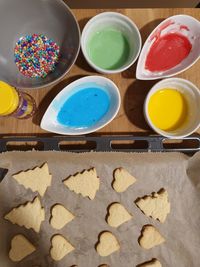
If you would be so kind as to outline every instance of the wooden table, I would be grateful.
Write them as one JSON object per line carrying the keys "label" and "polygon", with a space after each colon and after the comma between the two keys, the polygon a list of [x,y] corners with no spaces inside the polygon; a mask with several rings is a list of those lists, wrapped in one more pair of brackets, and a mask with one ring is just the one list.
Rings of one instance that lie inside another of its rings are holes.
{"label": "wooden table", "polygon": [[[119,134],[132,134],[147,135],[152,133],[152,131],[147,125],[143,116],[143,104],[145,97],[149,90],[157,81],[140,81],[135,79],[135,75],[136,63],[132,67],[120,74],[110,75],[105,75],[114,81],[120,90],[122,101],[120,110],[116,118],[108,125],[96,133],[106,134],[110,133]],[[27,90],[36,100],[38,107],[39,107],[38,112],[33,119],[23,120],[17,120],[13,118],[0,118],[0,135],[36,135],[51,135],[40,128],[39,125],[42,117],[46,109],[51,101],[64,86],[77,79],[84,76],[97,74],[94,70],[90,68],[83,57],[81,52],[78,59],[72,69],[60,83],[52,87],[35,90]],[[180,14],[188,14],[200,20],[200,13],[198,9],[184,9],[121,9],[113,10],[126,15],[132,19],[139,28],[144,42],[150,33],[161,21],[169,16]],[[199,73],[200,67],[200,60],[195,65],[188,70],[177,76],[190,80],[200,88],[200,77]],[[82,29],[88,20],[95,15],[106,10],[78,10],[73,10],[73,11]]]}

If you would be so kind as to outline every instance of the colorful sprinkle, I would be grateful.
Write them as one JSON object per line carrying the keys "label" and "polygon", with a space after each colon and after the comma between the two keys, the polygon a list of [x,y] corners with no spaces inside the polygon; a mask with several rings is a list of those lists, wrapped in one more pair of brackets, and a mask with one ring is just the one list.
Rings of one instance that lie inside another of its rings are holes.
{"label": "colorful sprinkle", "polygon": [[40,77],[45,78],[49,73],[54,71],[55,67],[58,62],[60,50],[59,46],[51,39],[48,39],[45,35],[41,34],[34,34],[32,35],[28,35],[20,38],[16,44],[14,51],[15,62],[19,70],[24,76],[32,78],[38,78]]}

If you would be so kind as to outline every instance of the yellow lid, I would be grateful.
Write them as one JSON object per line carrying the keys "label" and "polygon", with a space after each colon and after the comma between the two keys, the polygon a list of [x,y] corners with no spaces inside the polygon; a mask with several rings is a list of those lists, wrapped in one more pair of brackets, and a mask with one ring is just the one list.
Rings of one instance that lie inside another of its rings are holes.
{"label": "yellow lid", "polygon": [[13,87],[2,81],[0,81],[0,115],[8,115],[14,112],[16,109],[18,105],[19,101],[19,97],[17,92],[14,87]]}

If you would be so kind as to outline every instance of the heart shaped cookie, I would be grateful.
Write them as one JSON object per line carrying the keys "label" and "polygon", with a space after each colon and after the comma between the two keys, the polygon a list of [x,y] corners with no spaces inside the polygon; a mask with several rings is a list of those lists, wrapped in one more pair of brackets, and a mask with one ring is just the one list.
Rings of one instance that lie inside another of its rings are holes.
{"label": "heart shaped cookie", "polygon": [[64,226],[75,218],[73,214],[66,209],[66,208],[59,204],[57,204],[52,208],[51,212],[51,216],[50,223],[53,228],[58,230],[64,227]]}
{"label": "heart shaped cookie", "polygon": [[141,236],[140,236],[138,241],[141,247],[143,247],[145,249],[150,249],[165,242],[165,239],[163,237],[155,227],[151,225],[144,225],[141,232]]}
{"label": "heart shaped cookie", "polygon": [[130,186],[136,182],[136,178],[129,173],[126,169],[122,168],[117,168],[114,172],[114,180],[112,186],[113,184],[113,188],[115,191],[120,193],[126,191],[128,188]]}
{"label": "heart shaped cookie", "polygon": [[161,263],[156,259],[155,258],[147,262],[137,265],[137,267],[162,267]]}
{"label": "heart shaped cookie", "polygon": [[53,260],[58,261],[59,261],[68,254],[74,250],[74,247],[62,236],[58,234],[58,235],[53,236],[53,238],[51,240],[52,248],[51,246],[50,254]]}
{"label": "heart shaped cookie", "polygon": [[16,262],[20,261],[35,251],[36,249],[23,235],[17,234],[19,235],[14,236],[11,241],[11,248],[9,252],[9,257],[12,261]]}
{"label": "heart shaped cookie", "polygon": [[114,203],[110,205],[108,209],[107,222],[111,227],[117,227],[126,222],[130,220],[132,217],[125,208],[124,206],[119,203]]}
{"label": "heart shaped cookie", "polygon": [[114,235],[110,232],[107,231],[100,234],[99,241],[96,247],[96,249],[99,255],[103,257],[108,256],[116,251],[120,249],[120,246],[118,241]]}

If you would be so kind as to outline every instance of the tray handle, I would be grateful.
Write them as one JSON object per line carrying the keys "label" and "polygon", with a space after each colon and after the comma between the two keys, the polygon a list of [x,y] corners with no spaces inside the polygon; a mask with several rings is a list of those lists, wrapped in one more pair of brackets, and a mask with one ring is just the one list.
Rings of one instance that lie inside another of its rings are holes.
{"label": "tray handle", "polygon": [[[171,140],[166,138],[162,136],[144,136],[122,135],[93,136],[61,136],[43,137],[29,136],[31,137],[15,136],[4,136],[0,138],[0,152],[5,152],[12,149],[8,149],[8,143],[13,142],[23,144],[25,148],[28,142],[37,142],[43,145],[39,150],[46,151],[52,150],[59,151],[71,151],[75,152],[98,151],[108,151],[131,152],[173,152],[194,153],[200,150],[200,137],[197,133],[195,135],[183,138],[182,140]],[[78,146],[71,148],[69,144],[74,142],[92,142],[96,145],[91,149],[84,146],[80,149]],[[115,141],[124,143],[126,141],[140,144],[136,147],[131,145],[124,147],[123,145],[117,148],[113,146],[113,142],[117,142]],[[61,149],[60,143],[65,142],[64,141],[69,143],[68,149]],[[147,143],[145,147],[140,146],[143,142]],[[166,145],[166,142],[172,142],[170,145]],[[177,141],[174,147],[173,146],[173,141]],[[180,142],[185,143],[183,147]],[[24,150],[22,149],[16,149],[19,150]]]}

